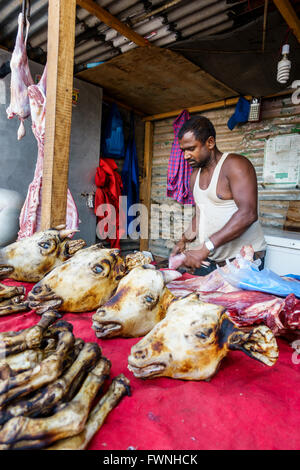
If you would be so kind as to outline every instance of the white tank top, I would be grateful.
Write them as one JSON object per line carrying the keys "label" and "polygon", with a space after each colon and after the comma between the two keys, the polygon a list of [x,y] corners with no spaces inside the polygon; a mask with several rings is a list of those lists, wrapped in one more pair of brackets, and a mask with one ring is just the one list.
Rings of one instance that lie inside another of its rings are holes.
{"label": "white tank top", "polygon": [[[201,168],[199,170],[196,177],[193,192],[194,199],[200,214],[198,232],[198,240],[201,245],[204,240],[220,230],[228,222],[231,217],[238,209],[234,200],[223,200],[218,197],[216,192],[218,180],[222,165],[229,153],[225,152],[215,167],[209,186],[204,191],[200,188],[199,183]],[[228,258],[233,258],[237,256],[244,245],[252,245],[255,252],[265,250],[266,244],[261,226],[258,219],[239,237],[217,248],[209,258],[217,262],[223,261]]]}

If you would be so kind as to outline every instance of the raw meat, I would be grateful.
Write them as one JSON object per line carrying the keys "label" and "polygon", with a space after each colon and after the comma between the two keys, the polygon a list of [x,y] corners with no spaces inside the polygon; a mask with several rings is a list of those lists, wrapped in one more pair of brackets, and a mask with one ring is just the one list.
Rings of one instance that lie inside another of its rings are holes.
{"label": "raw meat", "polygon": [[11,72],[11,101],[9,106],[6,111],[9,120],[17,116],[21,122],[18,131],[18,140],[22,139],[25,134],[24,120],[30,116],[30,107],[28,93],[28,87],[34,83],[30,72],[26,50],[26,46],[29,27],[29,23],[26,19],[26,28],[25,39],[24,36],[24,17],[22,13],[20,13],[18,19],[18,31],[14,50],[12,55],[10,64]]}
{"label": "raw meat", "polygon": [[[29,86],[28,91],[32,122],[32,130],[38,145],[38,156],[33,180],[30,184],[28,189],[27,196],[20,215],[20,230],[18,234],[18,239],[27,238],[40,229],[41,223],[42,182],[44,154],[45,132],[46,98],[47,64],[42,76],[38,84]],[[67,195],[66,229],[78,230],[79,220],[76,205],[69,189],[68,188]]]}
{"label": "raw meat", "polygon": [[[21,122],[18,132],[18,141],[25,135],[24,119],[31,115],[32,123],[32,130],[38,144],[38,157],[33,181],[29,186],[27,196],[20,215],[20,230],[18,234],[18,239],[28,237],[40,229],[41,223],[42,178],[43,172],[44,147],[45,131],[46,97],[47,65],[45,68],[39,83],[35,85],[30,72],[26,48],[27,39],[29,28],[29,22],[26,18],[26,28],[25,39],[23,34],[24,26],[24,15],[20,13],[18,19],[18,31],[15,45],[10,64],[11,70],[11,101],[10,105],[7,109],[7,115],[10,120],[17,115]],[[68,188],[67,196],[66,229],[78,229],[79,219],[77,209],[73,198]]]}

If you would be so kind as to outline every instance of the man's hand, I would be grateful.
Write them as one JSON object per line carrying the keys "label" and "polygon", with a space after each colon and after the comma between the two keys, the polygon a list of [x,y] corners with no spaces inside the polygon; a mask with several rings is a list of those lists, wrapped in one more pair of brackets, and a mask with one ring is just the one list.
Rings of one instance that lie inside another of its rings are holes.
{"label": "man's hand", "polygon": [[170,256],[174,256],[180,253],[182,253],[185,249],[186,243],[182,238],[180,241],[175,244],[173,248]]}
{"label": "man's hand", "polygon": [[205,244],[201,249],[193,250],[189,250],[184,252],[186,258],[184,264],[184,265],[194,269],[196,268],[200,268],[203,262],[207,257],[210,251],[206,248]]}

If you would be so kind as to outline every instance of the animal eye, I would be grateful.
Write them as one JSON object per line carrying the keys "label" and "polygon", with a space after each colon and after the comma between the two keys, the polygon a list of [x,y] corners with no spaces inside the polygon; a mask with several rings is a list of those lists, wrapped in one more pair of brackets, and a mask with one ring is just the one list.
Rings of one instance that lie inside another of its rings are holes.
{"label": "animal eye", "polygon": [[97,274],[98,274],[102,273],[104,268],[100,265],[98,265],[98,264],[94,266],[93,271]]}
{"label": "animal eye", "polygon": [[206,337],[207,337],[205,333],[201,332],[200,332],[196,334],[197,337],[202,339],[206,339]]}
{"label": "animal eye", "polygon": [[213,331],[213,329],[211,328],[207,329],[203,330],[205,331],[201,330],[203,331],[199,331],[194,335],[198,338],[203,339],[208,339],[208,338],[211,334]]}
{"label": "animal eye", "polygon": [[151,296],[145,296],[146,303],[147,302],[152,303],[154,300],[155,299]]}
{"label": "animal eye", "polygon": [[51,246],[50,242],[43,242],[39,243],[39,246],[45,249],[51,248],[49,247]]}

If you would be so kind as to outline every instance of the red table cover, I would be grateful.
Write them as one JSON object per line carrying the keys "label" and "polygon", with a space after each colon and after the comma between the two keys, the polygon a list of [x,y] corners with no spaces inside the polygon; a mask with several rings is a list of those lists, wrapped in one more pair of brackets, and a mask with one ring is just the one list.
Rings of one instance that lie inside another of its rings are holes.
{"label": "red table cover", "polygon": [[[223,361],[219,370],[210,382],[201,381],[195,382],[162,378],[144,380],[135,378],[127,368],[127,358],[131,348],[140,339],[97,339],[92,328],[91,312],[80,314],[66,314],[62,317],[73,324],[75,336],[87,341],[97,342],[101,346],[103,355],[110,359],[112,363],[110,380],[122,372],[130,379],[132,396],[125,396],[119,404],[108,416],[100,431],[95,435],[88,448],[92,450],[125,450],[129,448],[140,450],[183,450],[222,449],[226,450],[243,449],[251,450],[274,449],[300,449],[300,365],[293,363],[292,359],[294,351],[284,340],[278,339],[279,351],[279,359],[272,368],[249,358],[241,352],[230,352]],[[39,321],[40,316],[32,311],[0,317],[0,331],[18,330],[32,326]],[[27,292],[32,289],[32,284],[23,284],[12,281],[3,281],[8,285],[25,285]]]}

